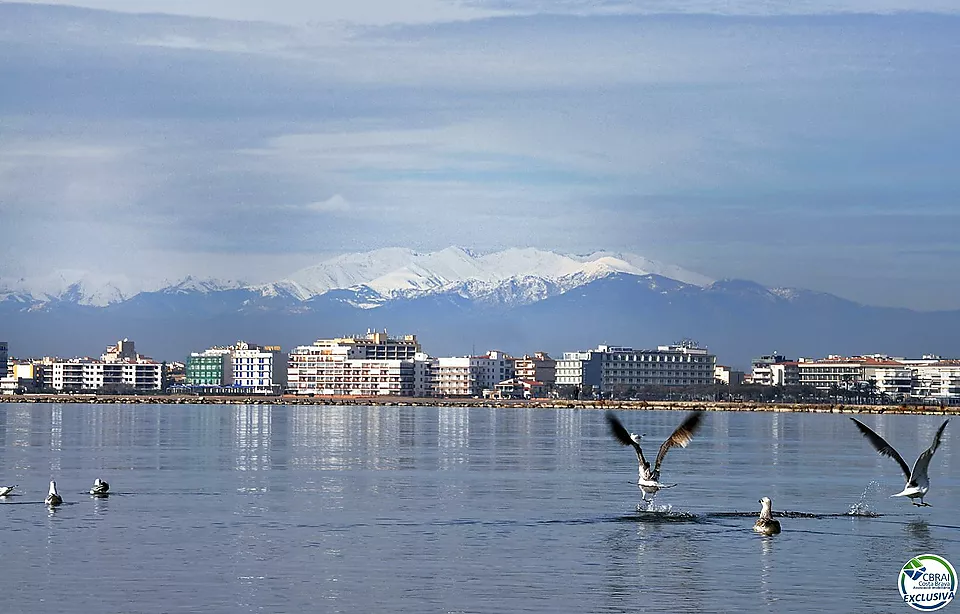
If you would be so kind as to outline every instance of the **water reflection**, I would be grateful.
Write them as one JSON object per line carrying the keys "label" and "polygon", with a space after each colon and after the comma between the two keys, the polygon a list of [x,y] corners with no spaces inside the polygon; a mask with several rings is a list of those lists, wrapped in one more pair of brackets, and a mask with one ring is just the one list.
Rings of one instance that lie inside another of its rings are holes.
{"label": "water reflection", "polygon": [[[22,484],[24,496],[2,506],[7,531],[0,587],[8,611],[28,611],[42,599],[70,604],[71,611],[125,611],[133,601],[140,611],[307,611],[318,609],[334,611],[375,611],[378,603],[391,603],[391,611],[605,611],[891,611],[891,570],[921,551],[950,552],[958,491],[950,428],[930,470],[937,489],[933,508],[916,509],[870,483],[880,474],[902,483],[896,464],[872,451],[844,416],[712,412],[694,443],[668,457],[670,476],[681,485],[660,494],[653,513],[636,515],[635,456],[611,439],[601,411],[442,407],[67,405],[0,405],[0,479]],[[794,516],[785,536],[765,538],[751,533],[757,497],[771,494],[780,509],[819,512],[820,516]],[[883,417],[892,440],[928,442],[942,417]],[[646,432],[657,443],[677,425],[677,412],[641,411],[623,416],[634,432]],[[57,478],[68,501],[58,510],[41,505],[52,467],[59,467]],[[119,486],[117,496],[99,500],[84,493],[98,474]],[[124,588],[85,602],[84,586],[94,581]],[[884,514],[883,518],[838,516],[851,506]],[[824,570],[847,570],[830,577],[831,591],[822,591]]]}
{"label": "water reflection", "polygon": [[271,420],[272,410],[271,406],[261,405],[237,405],[235,411],[235,431],[237,454],[235,466],[238,471],[252,471],[263,470],[271,468]]}
{"label": "water reflection", "polygon": [[450,469],[467,461],[470,438],[470,426],[469,415],[470,409],[465,407],[439,407],[438,412],[438,428],[439,468],[444,469]]}

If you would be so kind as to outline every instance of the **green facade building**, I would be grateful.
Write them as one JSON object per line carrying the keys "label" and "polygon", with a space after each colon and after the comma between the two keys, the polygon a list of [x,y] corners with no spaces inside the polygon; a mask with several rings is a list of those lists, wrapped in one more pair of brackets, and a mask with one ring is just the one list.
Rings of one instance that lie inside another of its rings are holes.
{"label": "green facade building", "polygon": [[211,355],[195,354],[188,358],[185,369],[185,384],[190,385],[204,385],[221,386],[229,384],[229,368],[230,354]]}

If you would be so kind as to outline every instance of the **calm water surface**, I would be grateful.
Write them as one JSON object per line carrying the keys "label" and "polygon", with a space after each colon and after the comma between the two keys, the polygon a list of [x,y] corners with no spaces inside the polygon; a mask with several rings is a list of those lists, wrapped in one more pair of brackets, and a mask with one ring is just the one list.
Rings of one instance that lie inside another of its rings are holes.
{"label": "calm water surface", "polygon": [[[610,438],[601,412],[592,410],[353,407],[0,404],[0,484],[18,484],[17,496],[0,498],[4,527],[0,571],[1,612],[31,612],[44,607],[66,612],[681,612],[913,612],[900,600],[896,580],[901,566],[913,555],[934,552],[960,564],[960,467],[955,443],[960,421],[950,424],[931,466],[930,508],[887,497],[904,484],[895,462],[877,455],[845,416],[811,414],[708,413],[701,432],[687,449],[672,449],[664,464],[664,481],[681,484],[657,496],[656,511],[637,512],[636,455]],[[863,416],[911,463],[929,444],[942,416]],[[651,455],[682,417],[675,411],[620,411],[627,428],[649,435]],[[768,539],[751,533],[759,497],[771,496],[776,511],[788,511],[782,534]],[[56,479],[65,504],[51,513],[42,503],[49,479]],[[98,475],[111,484],[111,497],[97,500],[85,493]],[[876,515],[850,516],[851,509]]]}

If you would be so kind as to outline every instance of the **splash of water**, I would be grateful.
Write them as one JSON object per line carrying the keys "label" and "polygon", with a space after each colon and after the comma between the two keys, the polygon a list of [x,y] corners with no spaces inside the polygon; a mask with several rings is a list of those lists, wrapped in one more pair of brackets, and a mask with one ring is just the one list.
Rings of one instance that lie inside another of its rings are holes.
{"label": "splash of water", "polygon": [[871,517],[879,515],[870,508],[870,501],[874,496],[880,492],[881,486],[879,481],[873,480],[868,483],[861,494],[857,502],[850,506],[848,515],[855,516],[864,516]]}
{"label": "splash of water", "polygon": [[637,508],[637,512],[650,512],[668,515],[672,512],[673,506],[669,504],[658,505],[652,500],[638,503]]}

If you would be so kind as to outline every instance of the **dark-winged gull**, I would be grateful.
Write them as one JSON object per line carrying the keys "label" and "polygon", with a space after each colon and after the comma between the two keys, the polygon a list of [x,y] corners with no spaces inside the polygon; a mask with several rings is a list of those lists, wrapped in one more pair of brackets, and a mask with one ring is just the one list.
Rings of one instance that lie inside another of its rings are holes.
{"label": "dark-winged gull", "polygon": [[62,498],[58,493],[55,481],[51,481],[50,484],[48,494],[44,502],[49,506],[57,506],[63,503]]}
{"label": "dark-winged gull", "polygon": [[0,497],[4,497],[10,494],[17,486],[18,485],[14,485],[10,486],[4,486],[0,487]]}
{"label": "dark-winged gull", "polygon": [[108,495],[109,488],[109,484],[97,477],[95,481],[89,492],[91,495],[98,496],[104,496]]}
{"label": "dark-winged gull", "polygon": [[760,515],[754,525],[753,530],[758,533],[766,535],[773,535],[781,532],[781,527],[780,522],[772,517],[772,503],[770,498],[766,497],[762,497],[758,502],[762,505]]}
{"label": "dark-winged gull", "polygon": [[675,446],[686,447],[700,426],[703,416],[703,411],[692,411],[661,445],[653,467],[645,460],[640,443],[643,436],[631,433],[625,428],[613,412],[607,411],[606,418],[613,435],[622,445],[634,447],[638,460],[638,486],[641,490],[643,500],[647,501],[646,494],[655,495],[661,489],[676,486],[676,484],[665,485],[659,482],[661,465],[669,449]]}
{"label": "dark-winged gull", "polygon": [[[852,417],[850,418],[879,454],[893,458],[898,464],[906,477],[906,483],[903,491],[890,496],[904,496],[909,497],[914,505],[921,506],[930,506],[922,500],[929,489],[928,467],[933,455],[940,444],[942,435],[949,419],[945,420],[935,434],[930,447],[919,455],[911,471],[901,455],[884,439],[880,435],[858,420]],[[920,503],[912,500],[919,497]]]}

